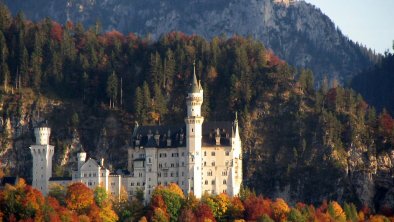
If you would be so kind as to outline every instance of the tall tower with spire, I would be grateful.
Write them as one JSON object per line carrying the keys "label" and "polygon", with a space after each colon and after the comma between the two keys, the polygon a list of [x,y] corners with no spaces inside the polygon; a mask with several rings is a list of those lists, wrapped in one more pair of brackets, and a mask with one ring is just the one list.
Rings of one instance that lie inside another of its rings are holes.
{"label": "tall tower with spire", "polygon": [[41,191],[44,196],[48,193],[48,188],[49,180],[52,176],[52,160],[54,152],[54,146],[49,145],[49,141],[51,130],[46,124],[42,124],[34,129],[34,132],[36,140],[36,144],[29,146],[30,150],[33,157],[33,177],[32,186]]}
{"label": "tall tower with spire", "polygon": [[242,148],[241,139],[239,134],[238,117],[237,113],[234,115],[236,115],[235,120],[233,126],[233,131],[231,140],[232,152],[232,157],[233,163],[231,168],[230,177],[231,182],[230,183],[230,195],[234,196],[239,194],[241,186],[242,180]]}
{"label": "tall tower with spire", "polygon": [[186,100],[187,110],[187,117],[185,118],[186,128],[186,148],[188,153],[187,164],[188,171],[187,174],[187,184],[189,192],[193,192],[197,198],[201,198],[202,194],[202,168],[201,170],[202,162],[202,126],[204,119],[201,115],[201,108],[203,101],[203,91],[201,85],[197,80],[195,69],[195,62],[194,64],[194,68],[192,84],[187,96]]}

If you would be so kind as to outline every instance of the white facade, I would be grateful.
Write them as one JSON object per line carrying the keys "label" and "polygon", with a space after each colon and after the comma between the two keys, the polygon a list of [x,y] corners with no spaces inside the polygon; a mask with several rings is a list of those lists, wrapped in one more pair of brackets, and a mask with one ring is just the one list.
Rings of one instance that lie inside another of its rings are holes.
{"label": "white facade", "polygon": [[139,190],[144,192],[145,199],[149,201],[150,195],[155,187],[159,185],[166,185],[170,183],[177,183],[185,193],[193,192],[196,197],[200,198],[204,193],[215,194],[226,193],[232,196],[238,195],[242,181],[242,146],[239,134],[238,122],[237,117],[234,123],[228,122],[210,122],[204,123],[204,119],[201,115],[201,107],[203,100],[203,91],[201,85],[197,82],[195,74],[192,87],[186,99],[187,111],[187,116],[185,119],[185,126],[149,126],[137,127],[134,131],[132,145],[128,150],[128,169],[131,174],[123,184],[130,195],[134,195]]}
{"label": "white facade", "polygon": [[[63,184],[75,182],[81,182],[93,189],[97,186],[101,186],[114,196],[119,196],[123,187],[130,197],[141,191],[145,199],[149,201],[151,195],[156,186],[177,183],[185,193],[193,192],[198,199],[205,193],[214,194],[226,193],[232,196],[238,195],[242,181],[242,146],[239,131],[237,117],[234,122],[204,122],[204,117],[201,116],[201,106],[203,102],[203,90],[194,73],[192,87],[186,99],[187,111],[185,123],[178,126],[136,126],[132,136],[132,145],[128,149],[128,174],[117,175],[110,172],[104,165],[103,159],[99,162],[90,158],[86,160],[86,154],[83,150],[77,154],[78,165],[72,174],[72,178],[66,179],[52,179],[51,183],[57,182]],[[38,128],[36,135],[39,144],[31,146],[33,158],[33,186],[42,190],[46,195],[48,187],[48,181],[51,176],[52,164],[53,146],[48,145],[50,128]]]}

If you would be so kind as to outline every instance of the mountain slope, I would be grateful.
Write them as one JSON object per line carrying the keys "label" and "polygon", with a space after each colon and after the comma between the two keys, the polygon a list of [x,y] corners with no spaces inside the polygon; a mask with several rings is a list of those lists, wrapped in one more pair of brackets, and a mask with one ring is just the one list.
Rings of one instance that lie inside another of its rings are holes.
{"label": "mountain slope", "polygon": [[394,114],[394,103],[393,105],[394,92],[393,88],[394,88],[394,54],[387,54],[382,60],[382,61],[373,68],[364,71],[354,77],[351,82],[350,86],[362,94],[365,99],[371,104],[380,110],[384,108],[389,109],[387,110]]}
{"label": "mountain slope", "polygon": [[29,19],[38,20],[48,17],[63,23],[69,19],[73,21],[80,21],[86,26],[93,26],[98,20],[102,25],[103,30],[109,30],[116,29],[124,33],[133,32],[143,35],[150,33],[155,39],[165,33],[176,30],[191,34],[196,34],[209,38],[223,34],[230,36],[236,34],[253,37],[262,41],[267,47],[272,49],[277,55],[293,65],[312,69],[320,81],[325,74],[332,78],[336,78],[342,82],[361,70],[374,64],[377,58],[371,51],[352,42],[337,29],[330,19],[314,6],[302,1],[297,1],[287,5],[275,3],[270,0],[232,0],[228,1],[220,0],[211,1],[205,0],[194,0],[190,1],[172,0],[123,1],[119,0],[108,1],[76,0],[63,0],[55,1],[41,0],[37,1],[29,0],[5,0],[5,2],[15,14],[19,10],[23,10]]}

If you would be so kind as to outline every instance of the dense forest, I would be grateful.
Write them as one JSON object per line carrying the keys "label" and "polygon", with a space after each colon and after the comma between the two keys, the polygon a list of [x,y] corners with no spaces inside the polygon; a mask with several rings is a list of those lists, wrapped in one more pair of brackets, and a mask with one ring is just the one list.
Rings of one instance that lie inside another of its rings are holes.
{"label": "dense forest", "polygon": [[203,116],[209,120],[233,120],[235,112],[239,112],[244,155],[244,185],[269,198],[282,197],[291,202],[301,201],[318,205],[324,200],[350,201],[359,206],[367,205],[377,211],[394,208],[393,167],[394,120],[387,111],[378,113],[355,92],[323,79],[320,89],[315,89],[313,73],[308,70],[298,70],[290,66],[257,40],[237,36],[229,37],[215,37],[210,42],[198,36],[174,32],[165,35],[156,41],[131,34],[125,35],[116,31],[101,34],[99,26],[84,28],[82,24],[69,22],[62,25],[48,19],[34,23],[24,19],[23,12],[13,17],[4,5],[0,5],[0,65],[1,87],[1,160],[6,174],[30,177],[31,157],[26,149],[33,141],[32,129],[39,120],[48,119],[53,131],[51,141],[56,147],[54,175],[60,176],[69,172],[73,145],[77,134],[82,145],[94,157],[105,156],[114,168],[126,168],[125,156],[134,121],[141,125],[182,123],[185,115],[185,97],[191,77],[193,60],[197,62],[196,69],[204,89]]}
{"label": "dense forest", "polygon": [[301,222],[311,221],[360,222],[366,221],[375,222],[388,222],[394,219],[392,212],[387,210],[379,214],[374,214],[367,206],[358,211],[354,204],[344,203],[342,207],[337,201],[324,201],[320,206],[316,207],[299,202],[292,207],[281,198],[274,200],[257,195],[248,189],[242,190],[238,197],[230,197],[224,193],[217,195],[204,195],[201,199],[197,199],[192,193],[186,196],[176,184],[171,184],[165,187],[159,186],[154,190],[150,202],[144,206],[141,195],[129,200],[126,192],[116,197],[107,194],[104,188],[98,187],[93,191],[82,183],[75,183],[65,187],[54,185],[46,198],[39,191],[26,184],[22,179],[15,186],[7,185],[4,190],[0,190],[0,221],[21,221],[72,222],[76,221],[87,222],[113,222],[117,221],[162,222],[174,221],[187,222],[246,221],[272,222],[276,221]]}
{"label": "dense forest", "polygon": [[[394,111],[394,106],[392,98],[394,98],[394,89],[393,91],[394,83],[394,54],[387,52],[382,60],[376,65],[372,68],[366,70],[355,76],[352,80],[350,86],[362,94],[365,99],[371,104],[375,106],[378,110],[382,110],[384,108],[388,109],[392,114]],[[394,44],[393,47],[394,50]]]}

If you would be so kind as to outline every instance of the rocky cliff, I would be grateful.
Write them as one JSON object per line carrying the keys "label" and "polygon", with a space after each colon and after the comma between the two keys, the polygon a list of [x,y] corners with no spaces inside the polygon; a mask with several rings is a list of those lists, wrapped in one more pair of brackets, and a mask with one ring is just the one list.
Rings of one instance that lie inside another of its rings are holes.
{"label": "rocky cliff", "polygon": [[315,7],[303,1],[241,0],[224,1],[195,0],[188,1],[176,0],[155,0],[137,1],[105,0],[101,1],[91,0],[61,0],[57,1],[39,0],[5,0],[5,2],[15,14],[19,10],[23,10],[29,19],[38,20],[48,17],[63,23],[69,20],[76,22],[80,21],[87,26],[92,27],[99,21],[104,31],[116,29],[125,33],[134,32],[143,35],[151,34],[154,39],[170,31],[180,31],[190,34],[197,34],[209,38],[223,34],[230,36],[236,34],[253,37],[260,40],[282,58],[294,66],[311,68],[320,81],[325,76],[344,81],[359,71],[374,64],[378,58],[369,50],[356,44],[343,35],[331,20]]}

